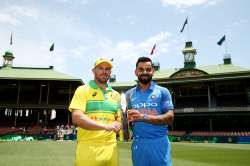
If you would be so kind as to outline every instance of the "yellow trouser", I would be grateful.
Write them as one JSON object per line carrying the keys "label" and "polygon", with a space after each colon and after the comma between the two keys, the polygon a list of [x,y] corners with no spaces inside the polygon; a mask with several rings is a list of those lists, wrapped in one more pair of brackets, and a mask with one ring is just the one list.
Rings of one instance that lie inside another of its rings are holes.
{"label": "yellow trouser", "polygon": [[116,143],[98,144],[92,143],[79,142],[77,143],[76,152],[76,158],[75,165],[78,166],[117,166],[118,164],[117,145]]}

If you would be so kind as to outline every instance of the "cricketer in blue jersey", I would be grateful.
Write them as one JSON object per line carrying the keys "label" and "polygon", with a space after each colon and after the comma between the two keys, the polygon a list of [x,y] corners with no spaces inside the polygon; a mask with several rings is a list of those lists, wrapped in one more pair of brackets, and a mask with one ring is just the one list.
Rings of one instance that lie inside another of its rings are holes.
{"label": "cricketer in blue jersey", "polygon": [[173,109],[174,109],[172,101],[171,96],[167,88],[158,85],[152,81],[154,70],[151,59],[147,57],[141,57],[137,60],[135,73],[138,78],[138,85],[131,89],[126,92],[126,96],[128,104],[128,116],[129,122],[132,122],[133,139],[132,148],[132,161],[134,166],[170,166],[172,165],[170,153],[170,143],[167,136],[168,130],[167,126],[172,124],[174,117]]}

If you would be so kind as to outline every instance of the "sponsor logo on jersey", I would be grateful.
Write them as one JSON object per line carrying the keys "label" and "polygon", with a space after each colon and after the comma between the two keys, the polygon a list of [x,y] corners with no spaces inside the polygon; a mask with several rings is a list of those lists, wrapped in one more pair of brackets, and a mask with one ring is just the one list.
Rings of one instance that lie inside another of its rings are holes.
{"label": "sponsor logo on jersey", "polygon": [[137,109],[151,107],[156,107],[159,105],[157,103],[153,102],[139,102],[141,103],[134,104],[132,107]]}

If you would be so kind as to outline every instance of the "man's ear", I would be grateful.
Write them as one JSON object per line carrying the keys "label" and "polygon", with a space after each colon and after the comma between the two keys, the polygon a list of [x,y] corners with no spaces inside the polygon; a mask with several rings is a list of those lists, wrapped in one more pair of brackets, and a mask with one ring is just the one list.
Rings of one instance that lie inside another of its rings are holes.
{"label": "man's ear", "polygon": [[152,75],[154,75],[155,71],[154,66],[153,68]]}

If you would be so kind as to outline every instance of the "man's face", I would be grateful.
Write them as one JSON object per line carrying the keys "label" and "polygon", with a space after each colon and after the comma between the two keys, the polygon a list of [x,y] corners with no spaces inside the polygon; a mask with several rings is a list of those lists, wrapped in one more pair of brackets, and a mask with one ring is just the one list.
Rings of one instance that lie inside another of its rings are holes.
{"label": "man's face", "polygon": [[104,63],[101,63],[92,70],[94,74],[95,80],[99,82],[100,83],[104,84],[107,83],[108,79],[109,80],[111,73],[111,68],[108,64]]}
{"label": "man's face", "polygon": [[138,78],[139,82],[143,84],[148,84],[152,79],[154,72],[154,70],[151,64],[151,62],[140,62],[136,68],[135,73]]}

